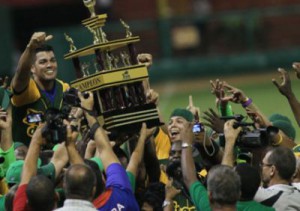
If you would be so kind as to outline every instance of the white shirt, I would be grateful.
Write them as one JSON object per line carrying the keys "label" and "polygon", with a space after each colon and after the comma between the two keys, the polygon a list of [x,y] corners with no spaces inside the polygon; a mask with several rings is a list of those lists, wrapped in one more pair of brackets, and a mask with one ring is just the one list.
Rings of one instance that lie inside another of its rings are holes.
{"label": "white shirt", "polygon": [[254,200],[258,202],[262,202],[272,197],[274,197],[281,191],[283,192],[282,193],[272,206],[274,208],[279,211],[300,210],[300,190],[292,186],[288,185],[280,184],[276,184],[278,185],[273,185],[267,188],[264,188],[260,187],[257,192],[254,198]]}
{"label": "white shirt", "polygon": [[66,199],[64,202],[64,206],[55,210],[56,211],[89,211],[97,211],[97,210],[90,201],[74,199]]}

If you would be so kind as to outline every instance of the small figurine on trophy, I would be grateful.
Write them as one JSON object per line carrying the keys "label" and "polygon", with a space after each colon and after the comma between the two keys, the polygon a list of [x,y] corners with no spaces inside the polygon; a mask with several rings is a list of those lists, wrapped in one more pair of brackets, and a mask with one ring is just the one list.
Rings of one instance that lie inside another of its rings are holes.
{"label": "small figurine on trophy", "polygon": [[65,38],[68,43],[69,43],[70,47],[69,52],[73,52],[77,50],[77,48],[75,47],[73,39],[65,33],[64,34]]}
{"label": "small figurine on trophy", "polygon": [[107,60],[108,70],[112,70],[113,66],[113,62],[112,64],[113,60],[113,56],[108,53],[106,54]]}
{"label": "small figurine on trophy", "polygon": [[89,70],[89,68],[90,64],[85,62],[84,61],[81,65],[81,70],[83,74],[83,77],[85,77],[89,75],[90,75]]}
{"label": "small figurine on trophy", "polygon": [[121,19],[120,20],[121,24],[122,24],[126,31],[126,38],[132,37],[132,32],[130,30],[130,26]]}
{"label": "small figurine on trophy", "polygon": [[112,55],[113,59],[112,64],[113,68],[117,69],[118,67],[119,57],[117,56]]}
{"label": "small figurine on trophy", "polygon": [[107,36],[105,32],[103,30],[102,32],[102,36],[104,44],[106,42],[108,42]]}
{"label": "small figurine on trophy", "polygon": [[91,17],[95,17],[96,15],[95,10],[94,6],[95,8],[96,0],[83,0],[83,1],[85,5],[88,9],[91,15]]}
{"label": "small figurine on trophy", "polygon": [[120,52],[120,57],[121,55],[122,62],[124,66],[130,66],[131,64],[130,60],[129,59],[129,55],[125,52]]}
{"label": "small figurine on trophy", "polygon": [[95,30],[90,27],[88,27],[89,31],[93,34],[93,44],[99,44],[100,42],[100,40],[96,31],[97,30]]}
{"label": "small figurine on trophy", "polygon": [[99,72],[99,68],[100,70],[99,65],[97,61],[98,60],[94,60],[93,66],[94,65],[95,72]]}

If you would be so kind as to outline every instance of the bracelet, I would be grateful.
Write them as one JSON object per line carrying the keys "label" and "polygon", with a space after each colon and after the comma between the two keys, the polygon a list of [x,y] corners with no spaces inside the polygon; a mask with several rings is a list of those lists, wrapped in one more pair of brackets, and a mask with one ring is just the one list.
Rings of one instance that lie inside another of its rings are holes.
{"label": "bracelet", "polygon": [[278,142],[276,143],[271,144],[274,146],[277,146],[281,144],[283,140],[283,136],[280,134],[278,134],[279,136],[280,137]]}
{"label": "bracelet", "polygon": [[247,100],[246,101],[242,103],[242,105],[245,109],[247,107],[252,103],[252,99],[251,98],[247,98]]}
{"label": "bracelet", "polygon": [[194,147],[190,144],[185,142],[182,142],[181,146],[183,150],[184,149],[190,147]]}
{"label": "bracelet", "polygon": [[100,126],[101,125],[97,122],[95,122],[90,128],[89,134],[89,138],[93,140],[94,140],[95,133]]}
{"label": "bracelet", "polygon": [[169,206],[171,203],[172,202],[168,200],[164,200],[162,207],[163,208]]}

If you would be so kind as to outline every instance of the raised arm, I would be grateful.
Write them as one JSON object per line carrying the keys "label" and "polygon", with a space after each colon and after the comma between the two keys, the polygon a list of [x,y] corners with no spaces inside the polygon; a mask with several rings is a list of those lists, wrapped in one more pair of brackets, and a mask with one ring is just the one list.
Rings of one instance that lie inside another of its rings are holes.
{"label": "raised arm", "polygon": [[[282,95],[286,97],[293,112],[295,118],[298,124],[299,127],[300,125],[300,103],[297,99],[293,91],[292,92],[291,81],[288,72],[281,68],[279,68],[278,71],[280,74],[280,78],[282,79],[280,85],[273,77],[272,81]],[[298,68],[297,69],[298,71],[299,65],[298,65],[294,67]]]}
{"label": "raised arm", "polygon": [[39,155],[41,148],[45,141],[43,137],[42,136],[42,127],[43,129],[44,125],[40,124],[33,135],[32,139],[31,140],[27,155],[25,159],[23,169],[21,178],[20,185],[27,184],[28,184],[31,178],[37,174],[37,163]]}
{"label": "raised arm", "polygon": [[35,54],[35,49],[39,47],[40,45],[49,40],[52,38],[52,35],[47,36],[45,32],[35,32],[32,36],[29,42],[21,56],[19,60],[16,72],[12,80],[12,89],[16,92],[22,92],[28,85],[30,79],[32,62],[33,62]]}
{"label": "raised arm", "polygon": [[4,152],[5,151],[9,150],[13,143],[12,136],[12,119],[11,112],[11,108],[10,105],[6,111],[3,110],[5,109],[0,108],[0,121],[1,139],[1,148]]}
{"label": "raised arm", "polygon": [[53,164],[55,168],[55,178],[57,178],[60,174],[62,170],[66,165],[68,163],[69,159],[68,153],[65,146],[65,143],[61,143],[63,144],[60,144],[56,151],[54,152],[53,157],[52,157],[50,162],[53,163]]}
{"label": "raised arm", "polygon": [[138,170],[139,165],[141,162],[143,158],[144,152],[145,142],[147,137],[146,136],[146,125],[144,122],[140,131],[140,136],[137,143],[135,148],[131,155],[128,165],[126,169],[126,170],[130,172],[136,177]]}
{"label": "raised arm", "polygon": [[226,122],[224,126],[224,133],[226,142],[225,145],[224,153],[223,157],[222,162],[223,165],[227,165],[233,167],[234,165],[235,158],[234,155],[234,148],[236,140],[241,130],[241,126],[236,129],[233,128],[233,123],[234,125],[235,120],[230,120]]}
{"label": "raised arm", "polygon": [[193,184],[196,180],[197,182],[196,171],[194,161],[192,154],[193,135],[192,130],[192,123],[187,123],[184,129],[180,131],[180,134],[182,142],[182,146],[181,165],[184,182],[186,186],[186,187],[190,188],[191,184]]}
{"label": "raised arm", "polygon": [[75,143],[78,136],[78,132],[72,132],[71,127],[71,126],[66,120],[64,123],[66,126],[67,134],[66,141],[65,143],[69,158],[69,160],[72,165],[75,164],[83,164],[84,162],[78,151],[77,151]]}
{"label": "raised arm", "polygon": [[79,92],[79,97],[81,101],[81,106],[84,110],[84,113],[89,125],[90,129],[91,138],[95,140],[98,152],[99,152],[99,156],[102,161],[105,171],[110,164],[115,163],[120,163],[117,157],[114,153],[112,148],[109,142],[110,141],[105,131],[99,124],[96,118],[92,115],[92,111],[94,111],[94,99],[93,95],[90,91],[89,94],[88,98],[84,98],[82,94],[80,93]]}

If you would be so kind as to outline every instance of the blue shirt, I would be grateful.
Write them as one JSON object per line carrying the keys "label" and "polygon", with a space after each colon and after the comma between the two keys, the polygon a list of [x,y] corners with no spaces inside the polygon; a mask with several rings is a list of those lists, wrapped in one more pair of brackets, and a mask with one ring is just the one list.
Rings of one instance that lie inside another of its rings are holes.
{"label": "blue shirt", "polygon": [[139,207],[137,203],[130,184],[128,177],[124,168],[118,163],[114,163],[109,165],[106,172],[107,177],[106,186],[106,191],[97,198],[95,199],[93,203],[98,210],[103,211],[120,211],[118,210],[125,211],[138,211]]}

